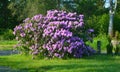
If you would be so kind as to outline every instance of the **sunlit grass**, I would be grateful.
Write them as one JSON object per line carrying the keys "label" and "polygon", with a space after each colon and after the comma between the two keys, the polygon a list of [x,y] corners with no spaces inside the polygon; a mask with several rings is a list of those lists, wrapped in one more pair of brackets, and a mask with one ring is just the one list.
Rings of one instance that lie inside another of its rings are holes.
{"label": "sunlit grass", "polygon": [[6,45],[8,46],[4,45],[0,45],[0,50],[12,50],[14,46],[15,45]]}
{"label": "sunlit grass", "polygon": [[0,40],[0,50],[9,50],[13,49],[14,45],[17,44],[17,41],[13,40],[9,41],[11,40]]}
{"label": "sunlit grass", "polygon": [[18,42],[16,40],[0,40],[0,45],[14,45]]}

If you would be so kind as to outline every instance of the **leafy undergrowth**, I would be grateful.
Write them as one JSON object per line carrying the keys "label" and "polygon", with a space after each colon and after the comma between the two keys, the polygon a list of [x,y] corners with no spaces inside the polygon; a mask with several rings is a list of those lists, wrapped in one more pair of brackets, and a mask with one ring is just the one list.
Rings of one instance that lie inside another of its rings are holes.
{"label": "leafy undergrowth", "polygon": [[68,59],[64,60],[60,59],[47,59],[33,60],[32,61],[31,56],[17,55],[11,55],[9,56],[0,56],[0,66],[7,66],[11,68],[12,69],[17,70],[21,72],[119,72],[120,64],[120,56],[116,56],[104,55],[96,55],[88,57],[86,57],[79,59]]}
{"label": "leafy undergrowth", "polygon": [[86,42],[87,44],[91,46],[94,50],[97,50],[97,41],[101,41],[101,50],[102,52],[106,52],[106,47],[108,43],[107,36],[108,35],[102,34],[98,35],[97,37],[93,38],[93,42],[91,43],[90,41]]}

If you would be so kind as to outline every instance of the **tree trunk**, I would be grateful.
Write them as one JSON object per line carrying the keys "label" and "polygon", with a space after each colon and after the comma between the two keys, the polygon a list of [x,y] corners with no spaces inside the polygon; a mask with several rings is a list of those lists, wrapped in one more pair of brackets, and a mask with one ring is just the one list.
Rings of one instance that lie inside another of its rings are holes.
{"label": "tree trunk", "polygon": [[109,26],[108,30],[108,34],[111,38],[113,35],[113,18],[114,14],[113,7],[113,0],[110,0],[110,9],[109,13],[110,15]]}
{"label": "tree trunk", "polygon": [[108,34],[111,38],[113,35],[113,18],[114,14],[112,13],[110,13],[110,18],[108,31]]}

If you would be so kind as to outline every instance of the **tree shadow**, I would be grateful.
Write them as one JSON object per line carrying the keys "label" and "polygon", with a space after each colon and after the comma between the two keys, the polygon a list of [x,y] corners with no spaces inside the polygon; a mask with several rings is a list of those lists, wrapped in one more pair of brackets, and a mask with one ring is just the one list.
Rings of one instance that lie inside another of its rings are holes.
{"label": "tree shadow", "polygon": [[[102,61],[112,60],[116,60],[115,56],[116,58],[116,55],[110,55],[104,54],[100,54],[98,55],[94,55],[87,57],[83,57],[83,59],[95,60]],[[119,56],[118,54],[117,56]],[[120,59],[119,57],[118,59]]]}

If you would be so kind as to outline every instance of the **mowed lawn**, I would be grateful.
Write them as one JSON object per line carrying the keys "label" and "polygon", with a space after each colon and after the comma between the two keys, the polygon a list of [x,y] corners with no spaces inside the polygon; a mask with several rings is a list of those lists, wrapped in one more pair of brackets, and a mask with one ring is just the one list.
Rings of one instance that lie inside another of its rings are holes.
{"label": "mowed lawn", "polygon": [[9,56],[0,56],[0,66],[6,66],[17,71],[24,72],[120,72],[120,56],[100,55],[96,55],[88,57],[86,57],[79,59],[65,59],[67,60],[59,59],[46,59],[32,60],[30,56],[16,55],[13,55]]}
{"label": "mowed lawn", "polygon": [[0,50],[12,50],[15,45],[16,43],[17,45],[17,41],[13,40],[9,41],[11,40],[0,40]]}
{"label": "mowed lawn", "polygon": [[[28,56],[17,54],[13,55],[5,56],[0,56],[0,68],[1,66],[4,67],[8,67],[16,71],[17,72],[120,72],[120,56],[105,55],[101,54],[103,55],[95,55],[87,57],[85,57],[78,59],[38,59],[32,60],[31,56]],[[13,41],[12,43],[8,44],[9,45],[13,45],[17,42]],[[4,43],[2,44],[7,46],[7,44]]]}

